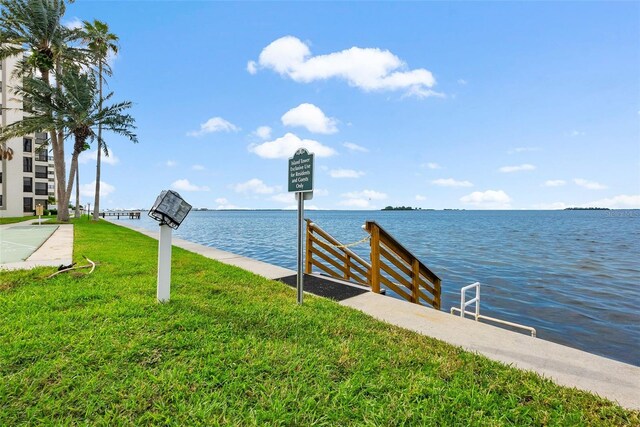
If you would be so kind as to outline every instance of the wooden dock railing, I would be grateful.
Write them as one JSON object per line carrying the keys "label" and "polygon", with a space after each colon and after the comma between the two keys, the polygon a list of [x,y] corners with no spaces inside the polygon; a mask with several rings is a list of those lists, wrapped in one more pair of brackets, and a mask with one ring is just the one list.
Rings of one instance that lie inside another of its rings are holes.
{"label": "wooden dock railing", "polygon": [[305,273],[311,274],[313,266],[319,267],[319,269],[333,277],[354,282],[358,284],[369,286],[371,271],[371,265],[347,247],[346,247],[310,220],[306,219],[307,224],[306,241],[305,268]]}
{"label": "wooden dock railing", "polygon": [[370,235],[370,263],[366,261],[307,218],[305,269],[305,273],[311,274],[314,266],[330,276],[370,287],[373,292],[380,293],[382,284],[405,300],[418,304],[426,304],[440,310],[441,302],[441,279],[378,224],[372,221],[366,221],[365,228]]}
{"label": "wooden dock railing", "polygon": [[116,219],[120,219],[120,217],[132,219],[140,219],[141,212],[137,211],[109,211],[107,212],[100,212],[99,215],[103,218],[107,217],[108,216],[114,216],[118,218]]}
{"label": "wooden dock railing", "polygon": [[379,293],[381,283],[408,301],[418,304],[426,303],[437,309],[441,308],[441,279],[434,273],[415,256],[377,223],[372,221],[367,221],[365,225],[366,230],[371,234],[371,287],[373,292]]}

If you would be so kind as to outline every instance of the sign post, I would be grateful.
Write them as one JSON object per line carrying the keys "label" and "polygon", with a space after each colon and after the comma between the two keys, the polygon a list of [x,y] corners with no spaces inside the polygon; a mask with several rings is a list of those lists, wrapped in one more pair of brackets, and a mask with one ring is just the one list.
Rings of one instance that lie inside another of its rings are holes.
{"label": "sign post", "polygon": [[300,148],[295,153],[293,157],[289,159],[288,168],[288,192],[295,192],[298,203],[298,228],[297,232],[298,236],[297,249],[297,301],[299,305],[303,304],[303,248],[304,230],[303,226],[304,212],[304,200],[311,200],[313,196],[313,178],[314,154],[308,152],[305,148]]}
{"label": "sign post", "polygon": [[38,226],[39,225],[41,225],[41,217],[43,214],[43,205],[39,204],[36,207],[36,214],[39,218]]}

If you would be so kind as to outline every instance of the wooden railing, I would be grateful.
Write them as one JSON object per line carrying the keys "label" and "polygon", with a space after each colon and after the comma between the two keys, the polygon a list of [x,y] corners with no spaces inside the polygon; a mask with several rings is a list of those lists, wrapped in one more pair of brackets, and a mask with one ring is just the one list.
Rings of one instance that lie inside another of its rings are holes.
{"label": "wooden railing", "polygon": [[441,305],[441,279],[378,224],[372,221],[366,221],[365,229],[370,235],[370,264],[307,218],[305,273],[311,274],[314,266],[330,276],[370,287],[373,292],[380,293],[382,284],[405,300],[418,304],[427,304],[439,310]]}
{"label": "wooden railing", "polygon": [[425,303],[437,309],[441,308],[441,279],[378,224],[372,221],[367,221],[365,225],[366,230],[371,234],[371,287],[373,292],[379,293],[381,283],[408,301],[419,304]]}
{"label": "wooden railing", "polygon": [[310,220],[307,219],[305,267],[305,273],[311,274],[314,266],[333,277],[354,282],[358,284],[369,286],[371,273],[371,265],[326,232]]}

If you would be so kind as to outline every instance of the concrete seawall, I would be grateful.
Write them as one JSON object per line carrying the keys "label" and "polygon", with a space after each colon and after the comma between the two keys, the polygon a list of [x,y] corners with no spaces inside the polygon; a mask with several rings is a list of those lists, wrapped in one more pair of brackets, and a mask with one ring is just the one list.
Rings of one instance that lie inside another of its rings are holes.
{"label": "concrete seawall", "polygon": [[[626,408],[640,410],[640,367],[627,364],[551,342],[466,319],[426,307],[382,295],[367,292],[338,302],[343,305],[359,310],[385,322],[426,335],[483,355],[491,359],[525,370],[533,371],[561,385],[588,391],[616,402]],[[174,238],[173,245],[227,264],[234,265],[270,279],[277,279],[293,275],[295,271],[221,250]],[[127,222],[111,220],[115,224],[129,228],[158,240],[159,233],[133,226]]]}

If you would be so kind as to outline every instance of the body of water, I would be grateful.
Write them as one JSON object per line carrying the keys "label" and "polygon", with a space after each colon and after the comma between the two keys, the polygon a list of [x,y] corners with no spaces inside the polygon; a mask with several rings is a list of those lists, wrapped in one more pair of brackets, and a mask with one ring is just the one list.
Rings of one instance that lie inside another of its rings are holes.
{"label": "body of water", "polygon": [[[611,211],[306,211],[306,216],[343,243],[354,242],[367,236],[361,227],[367,219],[376,221],[417,256],[442,279],[442,308],[447,311],[453,306],[459,306],[460,287],[479,281],[482,285],[481,313],[486,315],[535,327],[541,338],[640,366],[640,210],[615,210]],[[296,211],[199,211],[191,213],[174,235],[193,242],[214,247],[292,269],[296,269]],[[157,230],[157,223],[143,214],[139,226]],[[366,243],[351,249],[369,260],[369,251]]]}

